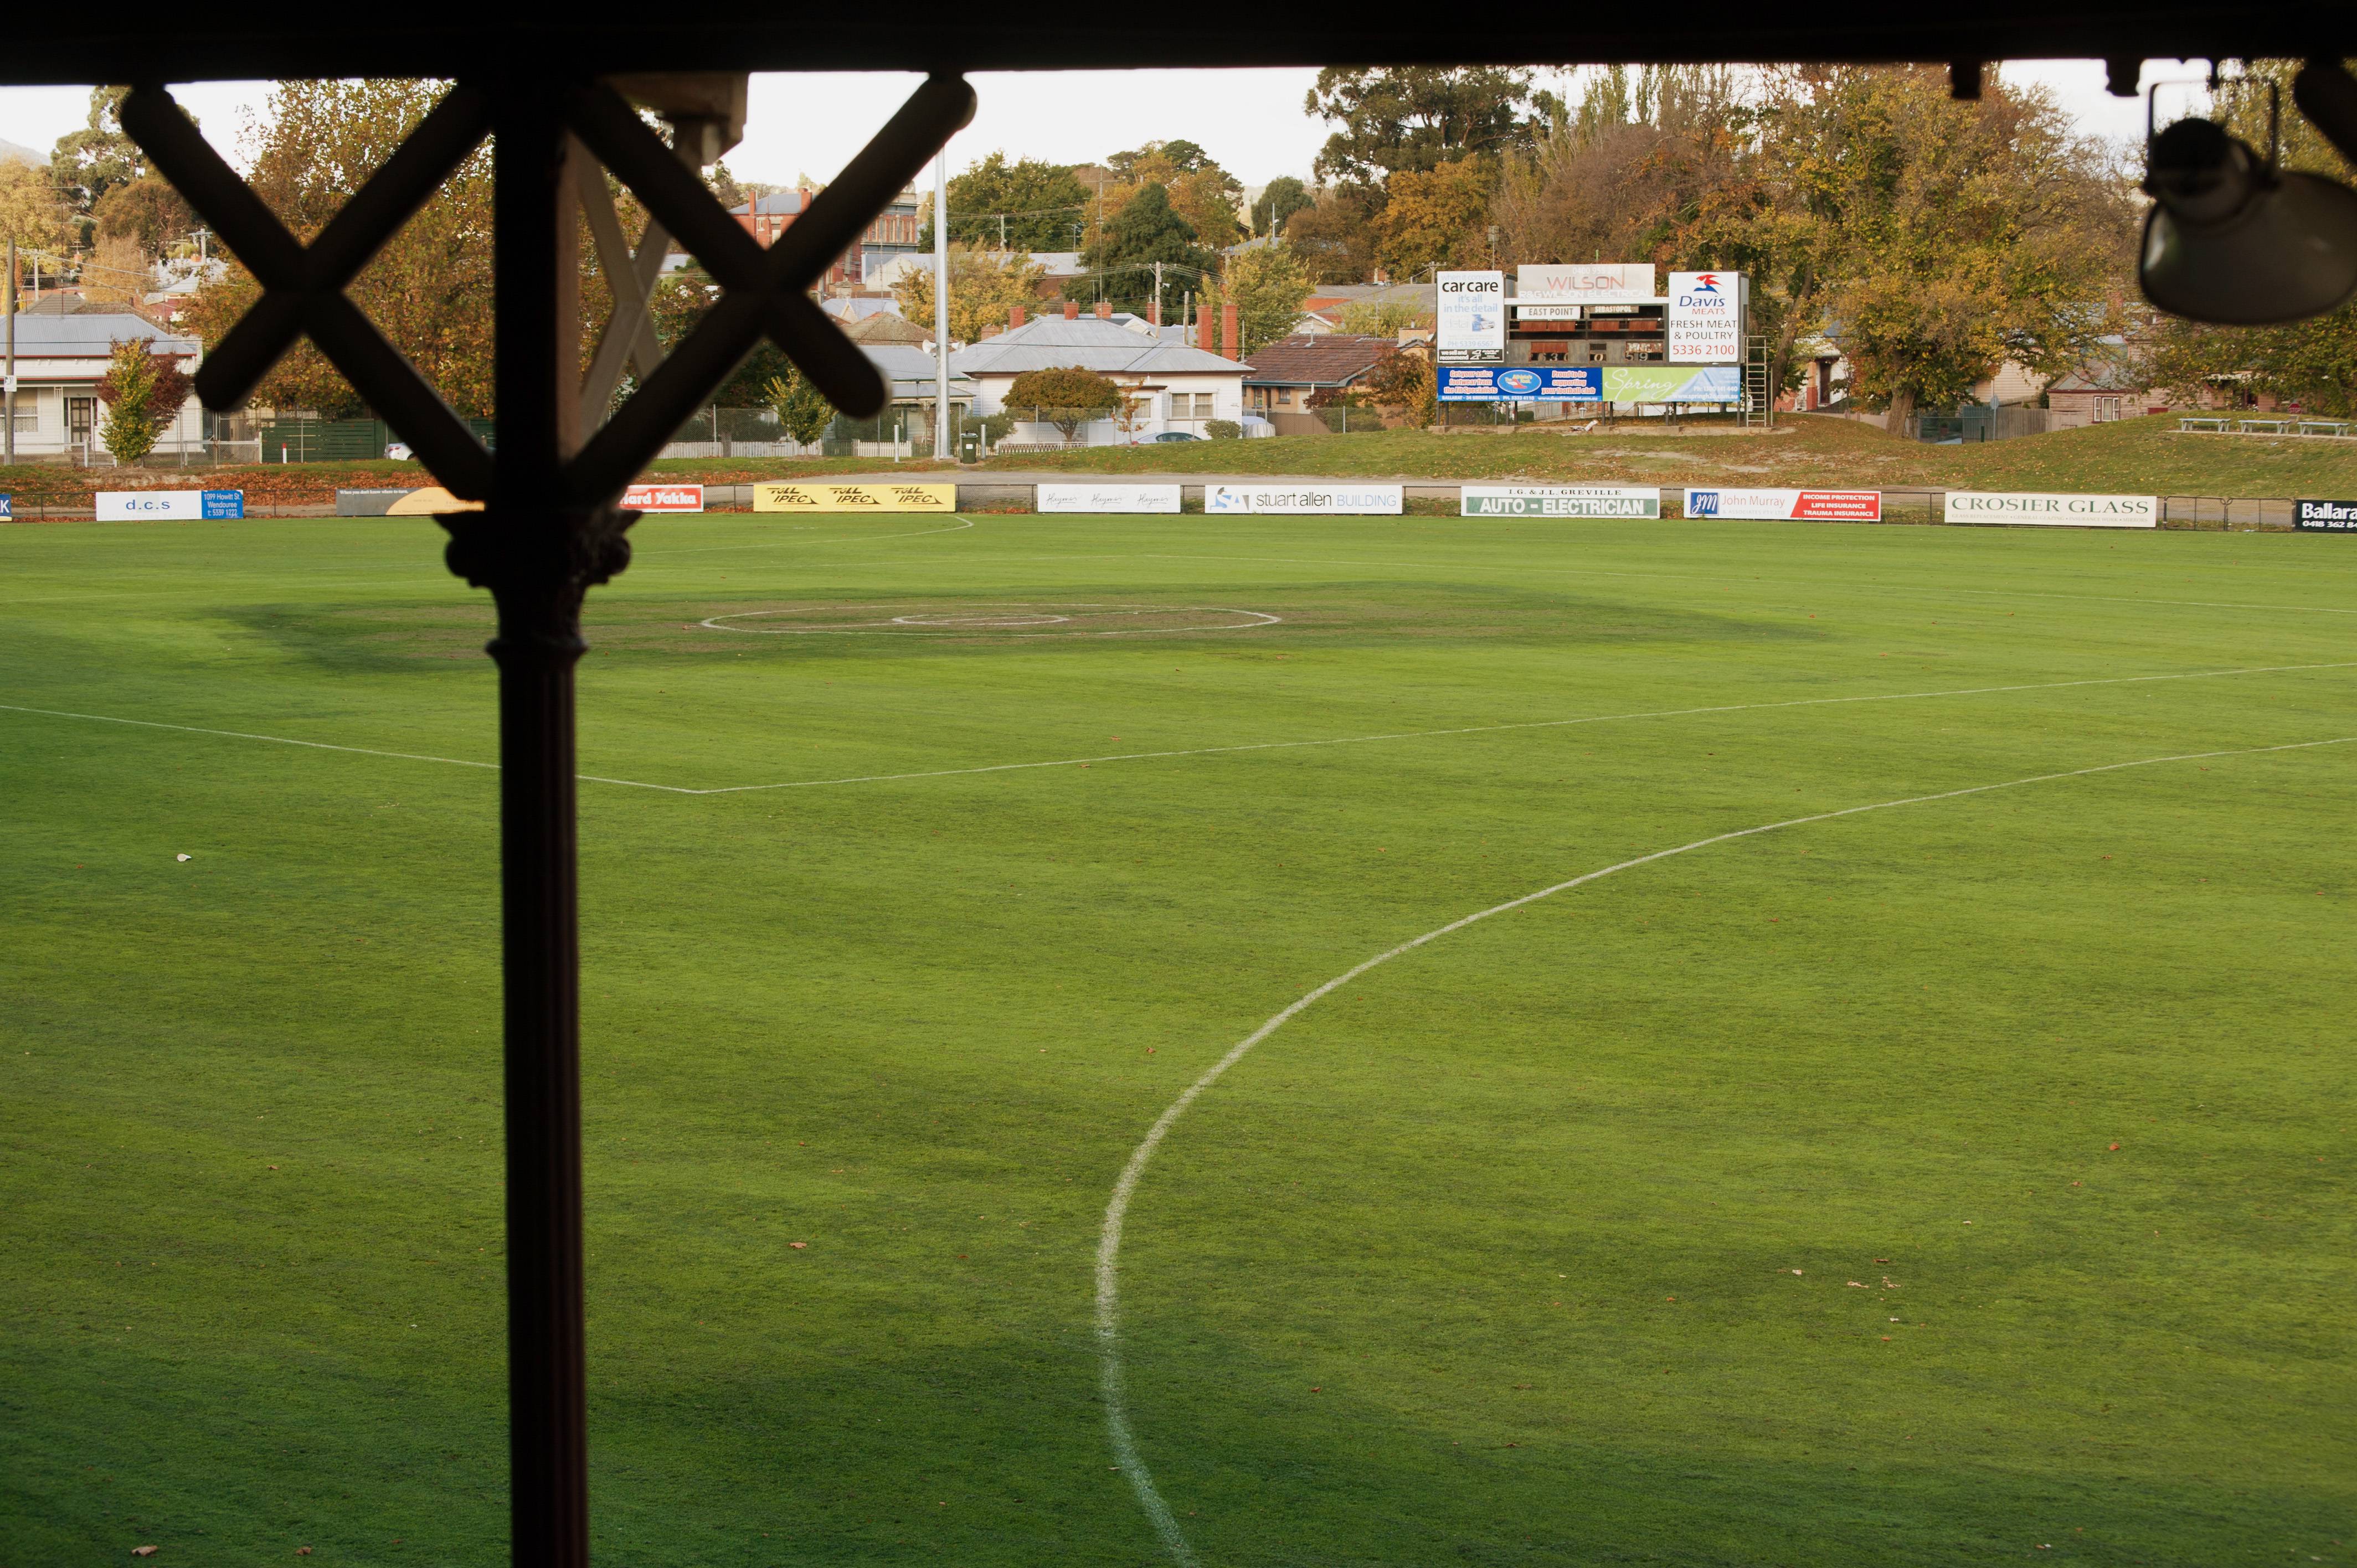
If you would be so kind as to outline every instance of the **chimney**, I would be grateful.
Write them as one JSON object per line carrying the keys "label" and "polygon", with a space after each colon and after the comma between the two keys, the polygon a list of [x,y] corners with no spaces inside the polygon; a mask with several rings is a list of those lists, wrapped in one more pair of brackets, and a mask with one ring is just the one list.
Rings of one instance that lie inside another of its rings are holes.
{"label": "chimney", "polygon": [[1023,306],[1018,305],[1010,306],[1008,330],[1022,327],[1026,321],[1026,312]]}
{"label": "chimney", "polygon": [[1199,302],[1196,310],[1196,337],[1198,349],[1204,352],[1213,351],[1213,342],[1211,318],[1208,305]]}
{"label": "chimney", "polygon": [[1231,300],[1222,303],[1220,323],[1221,348],[1219,351],[1222,357],[1233,360],[1240,359],[1239,347],[1240,335],[1237,306]]}
{"label": "chimney", "polygon": [[1113,313],[1111,301],[1099,300],[1095,305],[1094,313],[1097,319],[1109,320]]}
{"label": "chimney", "polygon": [[1063,306],[1063,317],[1067,320],[1076,320],[1079,316],[1079,303],[1074,301],[1066,301]]}

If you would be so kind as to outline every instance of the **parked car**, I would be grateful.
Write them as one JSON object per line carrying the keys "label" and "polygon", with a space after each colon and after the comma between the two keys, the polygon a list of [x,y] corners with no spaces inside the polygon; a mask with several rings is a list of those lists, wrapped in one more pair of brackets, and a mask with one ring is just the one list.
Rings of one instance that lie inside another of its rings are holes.
{"label": "parked car", "polygon": [[1207,437],[1189,432],[1171,430],[1159,433],[1151,438],[1156,443],[1188,442],[1203,440]]}
{"label": "parked car", "polygon": [[411,460],[414,455],[410,446],[404,443],[397,442],[389,445],[385,451],[385,457],[390,460],[403,461]]}

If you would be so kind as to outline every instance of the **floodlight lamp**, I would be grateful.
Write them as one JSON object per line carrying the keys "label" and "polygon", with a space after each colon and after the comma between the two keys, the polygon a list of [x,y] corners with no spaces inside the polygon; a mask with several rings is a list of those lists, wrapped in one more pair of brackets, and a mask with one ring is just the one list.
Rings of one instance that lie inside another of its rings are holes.
{"label": "floodlight lamp", "polygon": [[2357,192],[2323,176],[2277,171],[2272,143],[2266,158],[2210,120],[2187,118],[2147,138],[2147,174],[2142,188],[2156,202],[2147,220],[2139,260],[2139,279],[2147,300],[2167,312],[2198,321],[2233,325],[2276,324],[2308,318],[2331,310],[2357,292]]}

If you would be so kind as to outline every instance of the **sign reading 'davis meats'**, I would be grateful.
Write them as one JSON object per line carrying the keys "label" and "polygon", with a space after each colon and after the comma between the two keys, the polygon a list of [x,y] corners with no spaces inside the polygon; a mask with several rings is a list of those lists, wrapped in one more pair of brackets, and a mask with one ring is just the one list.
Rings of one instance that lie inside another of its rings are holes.
{"label": "sign reading 'davis meats'", "polygon": [[1400,515],[1404,510],[1404,487],[1387,485],[1251,486],[1206,485],[1204,493],[1206,513],[1281,513],[1347,515]]}
{"label": "sign reading 'davis meats'", "polygon": [[1037,486],[1037,510],[1041,512],[1099,514],[1140,513],[1177,514],[1181,510],[1181,486],[1175,484],[1102,484],[1043,483]]}
{"label": "sign reading 'davis meats'", "polygon": [[1505,300],[1502,271],[1437,272],[1437,311],[1435,346],[1438,360],[1444,363],[1498,363],[1503,360],[1505,342]]}
{"label": "sign reading 'davis meats'", "polygon": [[2020,524],[2095,527],[2157,528],[2160,510],[2158,497],[2031,492],[1980,492],[1952,490],[1945,494],[1944,521],[1950,523]]}
{"label": "sign reading 'davis meats'", "polygon": [[956,508],[955,483],[793,483],[764,482],[754,485],[754,512],[792,512],[954,513]]}
{"label": "sign reading 'davis meats'", "polygon": [[242,491],[234,489],[208,490],[98,492],[94,498],[97,521],[199,520],[241,519],[244,516]]}
{"label": "sign reading 'davis meats'", "polygon": [[[2296,503],[2294,525],[2297,531],[2357,532],[2357,500],[2299,499]],[[0,497],[0,518],[5,518],[5,497]]]}
{"label": "sign reading 'davis meats'", "polygon": [[1468,402],[1534,401],[1590,403],[1604,401],[1604,367],[1476,366],[1444,365],[1437,367],[1437,395],[1440,401]]}
{"label": "sign reading 'davis meats'", "polygon": [[1469,517],[1648,518],[1661,517],[1660,493],[1657,489],[1609,487],[1466,486],[1461,489],[1460,515]]}
{"label": "sign reading 'davis meats'", "polygon": [[1650,303],[1660,297],[1655,291],[1655,269],[1652,263],[1572,264],[1522,264],[1517,268],[1517,303],[1606,304]]}
{"label": "sign reading 'davis meats'", "polygon": [[703,512],[705,509],[705,487],[700,484],[634,484],[627,488],[619,504],[621,508],[644,512]]}
{"label": "sign reading 'davis meats'", "polygon": [[1734,273],[1671,273],[1666,314],[1666,360],[1673,363],[1726,364],[1742,361],[1742,280]]}
{"label": "sign reading 'davis meats'", "polygon": [[1879,490],[1817,490],[1781,489],[1688,489],[1684,492],[1684,510],[1688,518],[1714,518],[1741,520],[1805,520],[1877,521],[1881,518],[1881,498]]}

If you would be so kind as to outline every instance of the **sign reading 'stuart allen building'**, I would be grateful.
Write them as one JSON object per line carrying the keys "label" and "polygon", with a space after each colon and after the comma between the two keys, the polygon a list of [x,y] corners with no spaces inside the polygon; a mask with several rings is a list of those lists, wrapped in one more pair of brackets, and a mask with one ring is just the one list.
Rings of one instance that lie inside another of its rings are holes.
{"label": "sign reading 'stuart allen building'", "polygon": [[2158,497],[2032,492],[1979,492],[1953,490],[1945,493],[1944,521],[1951,523],[2019,524],[2067,526],[2155,528],[2158,525],[2160,509]]}

